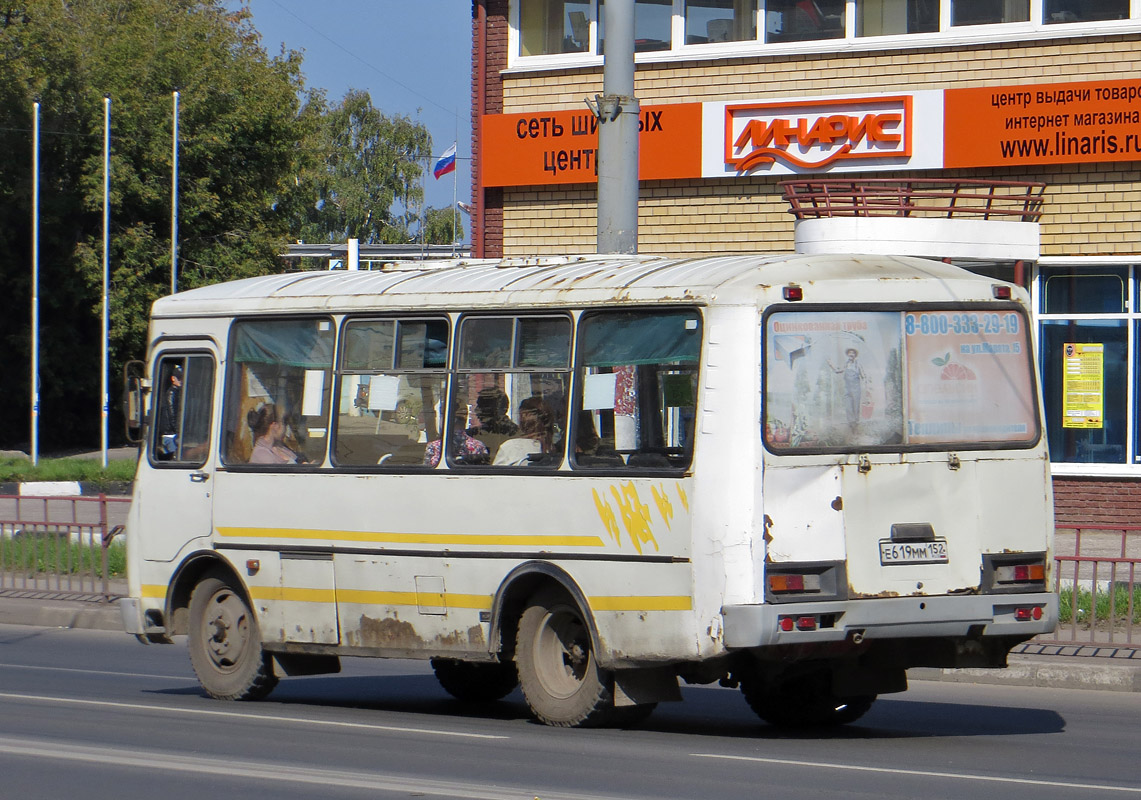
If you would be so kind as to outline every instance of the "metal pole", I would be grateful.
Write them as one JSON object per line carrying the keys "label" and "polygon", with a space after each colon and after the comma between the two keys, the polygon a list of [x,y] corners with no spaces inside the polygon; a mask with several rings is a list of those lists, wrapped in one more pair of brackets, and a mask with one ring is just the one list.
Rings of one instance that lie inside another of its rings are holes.
{"label": "metal pole", "polygon": [[110,218],[109,203],[110,169],[110,120],[111,98],[105,95],[104,132],[103,228],[103,272],[102,331],[103,339],[101,373],[101,437],[102,466],[105,470],[108,465],[109,384],[109,222]]}
{"label": "metal pole", "polygon": [[179,92],[174,90],[173,95],[172,155],[172,178],[171,249],[171,294],[177,293],[178,289],[178,134],[179,112]]}
{"label": "metal pole", "polygon": [[33,105],[34,111],[33,138],[33,214],[32,237],[32,262],[31,355],[31,460],[34,467],[38,462],[39,373],[39,177],[40,169],[39,162],[40,104],[37,100]]}
{"label": "metal pole", "polygon": [[639,101],[634,97],[634,0],[608,0],[604,7],[606,37],[604,60],[604,94],[595,98],[594,110],[599,120],[597,249],[599,253],[637,253],[638,187],[638,127],[640,111]]}
{"label": "metal pole", "polygon": [[458,111],[455,115],[456,131],[456,135],[455,144],[457,149],[456,158],[456,169],[453,170],[453,200],[452,207],[453,223],[452,244],[451,254],[454,259],[456,254],[457,234],[457,220],[458,214],[456,204],[458,197],[458,134],[459,130],[458,121]]}

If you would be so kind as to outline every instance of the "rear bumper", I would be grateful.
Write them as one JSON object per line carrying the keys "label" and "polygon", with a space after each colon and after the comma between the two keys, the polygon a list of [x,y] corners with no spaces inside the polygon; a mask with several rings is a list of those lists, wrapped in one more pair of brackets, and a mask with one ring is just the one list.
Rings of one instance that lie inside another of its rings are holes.
{"label": "rear bumper", "polygon": [[[1021,594],[880,598],[840,601],[725,606],[722,610],[724,623],[724,644],[731,649],[846,641],[905,639],[909,638],[978,636],[991,637],[1028,637],[1054,631],[1058,617],[1058,597],[1049,591]],[[782,630],[780,622],[784,617],[816,619],[817,628],[811,630]],[[1015,619],[1015,609],[1041,608],[1041,619]]]}

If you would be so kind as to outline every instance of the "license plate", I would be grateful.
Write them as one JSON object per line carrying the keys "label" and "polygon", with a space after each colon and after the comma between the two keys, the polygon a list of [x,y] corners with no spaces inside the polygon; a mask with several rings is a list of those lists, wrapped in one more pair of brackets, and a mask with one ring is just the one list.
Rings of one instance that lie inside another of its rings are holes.
{"label": "license plate", "polygon": [[881,565],[948,563],[947,543],[945,539],[937,539],[930,541],[899,542],[889,539],[884,539],[879,541]]}

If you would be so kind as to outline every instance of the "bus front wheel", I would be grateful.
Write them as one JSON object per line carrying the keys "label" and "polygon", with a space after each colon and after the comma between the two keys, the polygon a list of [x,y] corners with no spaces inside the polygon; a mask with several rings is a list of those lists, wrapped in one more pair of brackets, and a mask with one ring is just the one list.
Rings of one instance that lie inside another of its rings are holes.
{"label": "bus front wheel", "polygon": [[277,684],[270,656],[263,651],[257,622],[243,593],[231,577],[220,573],[208,575],[196,585],[191,595],[189,611],[190,625],[188,649],[192,666],[203,689],[214,698],[227,700],[256,700],[267,696]]}
{"label": "bus front wheel", "polygon": [[592,647],[590,634],[582,613],[575,603],[561,591],[545,590],[532,597],[519,622],[515,657],[521,689],[532,713],[545,724],[560,727],[584,727],[604,725],[611,721],[614,709],[609,676],[598,667]]}

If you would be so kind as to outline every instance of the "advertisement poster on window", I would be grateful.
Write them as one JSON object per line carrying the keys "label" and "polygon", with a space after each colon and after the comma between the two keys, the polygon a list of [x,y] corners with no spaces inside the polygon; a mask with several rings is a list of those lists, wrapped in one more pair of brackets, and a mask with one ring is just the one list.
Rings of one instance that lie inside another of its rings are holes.
{"label": "advertisement poster on window", "polygon": [[944,443],[1001,442],[1025,441],[1037,436],[1032,384],[1023,318],[1016,312],[951,311],[906,313],[904,323],[907,375],[907,410],[906,441],[913,445]]}
{"label": "advertisement poster on window", "polygon": [[1104,343],[1065,343],[1064,348],[1063,393],[1063,428],[1098,429],[1103,428],[1104,388]]}
{"label": "advertisement poster on window", "polygon": [[782,312],[771,315],[767,321],[765,385],[765,439],[775,449],[841,449],[901,443],[902,415],[901,401],[902,393],[900,315],[896,312]]}

